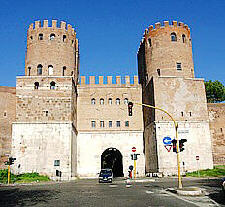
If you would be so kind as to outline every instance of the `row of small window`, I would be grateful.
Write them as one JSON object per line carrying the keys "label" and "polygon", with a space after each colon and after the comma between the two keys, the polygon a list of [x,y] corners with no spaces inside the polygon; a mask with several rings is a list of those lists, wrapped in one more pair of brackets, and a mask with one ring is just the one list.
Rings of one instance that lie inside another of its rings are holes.
{"label": "row of small window", "polygon": [[[40,63],[37,67],[37,75],[42,75],[43,69],[43,67]],[[53,67],[52,65],[48,65],[48,75],[53,75],[54,72]],[[65,65],[62,69],[62,76],[65,76],[66,68],[66,67]],[[31,74],[31,67],[28,67],[28,76],[32,75]]]}
{"label": "row of small window", "polygon": [[[56,36],[54,33],[51,33],[49,36],[49,40],[54,40]],[[38,40],[44,40],[44,36],[41,32],[38,36]],[[62,41],[65,42],[67,37],[68,36],[64,35],[62,37]],[[33,40],[33,36],[30,36],[30,39]],[[72,39],[72,45],[74,41]]]}
{"label": "row of small window", "polygon": [[[171,33],[170,37],[171,35],[171,40],[172,42],[176,42],[177,40],[177,36],[175,32]],[[185,43],[186,43],[186,37],[183,33],[182,38],[182,42]],[[150,37],[148,40],[148,41],[150,48],[152,46],[151,39]]]}
{"label": "row of small window", "polygon": [[[100,126],[99,124],[100,128],[102,128],[107,127],[105,125],[105,121],[100,121]],[[91,126],[92,128],[96,128],[96,121],[91,121]],[[108,127],[111,128],[113,127],[113,122],[111,121],[108,122]],[[121,127],[121,122],[120,121],[116,121],[116,127]],[[129,121],[125,121],[125,127],[129,127]]]}
{"label": "row of small window", "polygon": [[[91,100],[91,104],[94,105],[96,104],[96,101],[93,97]],[[111,105],[113,104],[112,98],[109,98],[108,100],[108,104]],[[118,98],[116,98],[116,102],[115,100],[116,105],[120,105],[120,99]],[[104,105],[104,100],[102,97],[100,100],[100,105]],[[126,97],[124,100],[124,104],[128,105],[126,104],[128,104],[128,100]]]}
{"label": "row of small window", "polygon": [[[53,80],[50,84],[50,89],[55,89],[56,85],[56,84]],[[39,87],[39,82],[35,82],[34,85],[34,89],[38,89]]]}

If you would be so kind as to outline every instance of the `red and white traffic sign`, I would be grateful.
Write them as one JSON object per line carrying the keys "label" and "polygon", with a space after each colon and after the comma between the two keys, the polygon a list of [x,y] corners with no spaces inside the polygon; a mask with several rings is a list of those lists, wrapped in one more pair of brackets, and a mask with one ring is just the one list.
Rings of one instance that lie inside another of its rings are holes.
{"label": "red and white traffic sign", "polygon": [[132,147],[132,152],[136,152],[136,147]]}

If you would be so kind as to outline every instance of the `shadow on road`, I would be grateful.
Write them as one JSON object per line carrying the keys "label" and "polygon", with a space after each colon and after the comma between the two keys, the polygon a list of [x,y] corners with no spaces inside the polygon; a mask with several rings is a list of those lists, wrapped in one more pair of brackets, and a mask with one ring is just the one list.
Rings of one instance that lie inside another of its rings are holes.
{"label": "shadow on road", "polygon": [[12,189],[0,190],[0,206],[29,206],[42,203],[47,205],[48,204],[48,200],[52,199],[53,197],[57,198],[57,196],[55,196],[59,193],[57,191],[41,190],[26,190],[15,188]]}
{"label": "shadow on road", "polygon": [[203,186],[209,187],[213,189],[213,192],[210,192],[209,195],[210,198],[219,204],[221,204],[225,205],[225,197],[222,191],[222,183],[221,179],[210,179],[206,180],[202,180],[198,182],[201,183],[203,187],[205,187]]}

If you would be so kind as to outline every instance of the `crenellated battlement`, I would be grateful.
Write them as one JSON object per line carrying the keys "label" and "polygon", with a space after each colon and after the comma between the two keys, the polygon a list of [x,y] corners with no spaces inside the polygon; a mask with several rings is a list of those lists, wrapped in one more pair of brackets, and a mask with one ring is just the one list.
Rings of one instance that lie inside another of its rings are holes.
{"label": "crenellated battlement", "polygon": [[81,76],[80,79],[80,84],[81,86],[88,85],[99,85],[97,86],[104,85],[110,85],[117,86],[115,85],[121,86],[132,85],[130,86],[139,85],[138,80],[138,76],[132,76],[134,77],[126,76],[125,77],[117,76],[115,77],[115,81],[113,81],[113,76],[106,76],[105,81],[104,80],[104,76],[98,76],[98,83],[95,76],[91,76],[85,77],[87,76]]}
{"label": "crenellated battlement", "polygon": [[162,25],[160,22],[155,23],[154,27],[153,25],[151,25],[147,28],[149,29],[145,29],[144,36],[152,32],[157,30],[171,28],[178,29],[182,29],[182,28],[188,32],[189,35],[190,33],[190,28],[187,26],[189,25],[187,25],[182,22],[172,21],[172,24],[169,23],[169,21],[164,21]]}
{"label": "crenellated battlement", "polygon": [[40,20],[36,20],[38,21],[34,21],[36,22],[29,25],[28,33],[32,32],[34,30],[39,30],[40,28],[47,29],[45,28],[57,29],[66,31],[71,34],[74,35],[76,34],[75,29],[71,26],[73,25],[67,24],[65,23],[67,22],[61,21],[60,24],[59,28],[57,25],[57,20],[53,20],[51,21],[52,25],[50,27],[49,25],[49,21],[44,19],[42,23]]}

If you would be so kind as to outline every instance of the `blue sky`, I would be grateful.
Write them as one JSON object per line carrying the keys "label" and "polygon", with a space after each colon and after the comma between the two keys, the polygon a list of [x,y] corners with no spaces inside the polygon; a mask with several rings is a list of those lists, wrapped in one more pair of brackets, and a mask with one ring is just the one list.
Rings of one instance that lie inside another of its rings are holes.
{"label": "blue sky", "polygon": [[169,1],[163,0],[112,0],[108,1],[96,0],[84,0],[80,1],[72,0],[9,0],[5,1],[1,1],[0,10],[0,49],[1,54],[0,63],[1,67],[0,86],[16,86],[16,75],[24,75],[24,67],[26,44],[26,33],[28,26],[36,20],[53,19],[62,20],[73,25],[76,29],[80,45],[80,75],[137,75],[137,50],[145,28],[158,21],[171,20],[181,21],[189,25],[191,29],[193,46],[193,55],[195,67],[195,73],[196,77],[202,77],[208,80],[219,80],[225,85],[225,0],[173,0]]}

